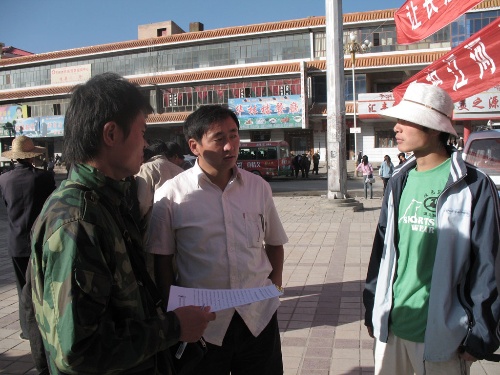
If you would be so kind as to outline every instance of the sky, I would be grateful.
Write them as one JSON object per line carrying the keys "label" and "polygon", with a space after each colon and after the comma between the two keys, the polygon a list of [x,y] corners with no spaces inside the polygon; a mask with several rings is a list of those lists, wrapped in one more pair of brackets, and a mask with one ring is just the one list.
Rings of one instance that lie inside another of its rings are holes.
{"label": "sky", "polygon": [[[185,31],[189,31],[189,22],[202,22],[206,30],[233,26],[237,26],[325,15],[325,0],[187,0],[176,1],[164,0],[0,0],[1,11],[0,30],[0,41],[7,46],[13,46],[34,53],[42,53],[137,39],[137,27],[140,25],[172,20]],[[342,0],[343,13],[357,12],[401,7],[406,0]]]}

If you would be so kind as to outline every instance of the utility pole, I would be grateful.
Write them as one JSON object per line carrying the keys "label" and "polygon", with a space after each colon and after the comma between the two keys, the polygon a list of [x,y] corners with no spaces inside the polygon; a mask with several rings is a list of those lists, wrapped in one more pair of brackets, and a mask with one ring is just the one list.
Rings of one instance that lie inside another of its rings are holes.
{"label": "utility pole", "polygon": [[344,86],[344,66],[342,4],[341,0],[326,0],[326,66],[327,70],[326,74],[327,80],[327,141],[328,193],[328,199],[346,199],[347,170],[346,166],[345,141],[345,109]]}

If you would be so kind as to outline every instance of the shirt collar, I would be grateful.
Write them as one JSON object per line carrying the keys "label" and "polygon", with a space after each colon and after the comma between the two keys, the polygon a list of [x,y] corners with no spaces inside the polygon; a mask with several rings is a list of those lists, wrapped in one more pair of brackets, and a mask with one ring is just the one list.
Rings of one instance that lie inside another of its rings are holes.
{"label": "shirt collar", "polygon": [[[198,182],[198,186],[200,186],[201,181],[203,180],[207,181],[211,183],[210,179],[208,177],[205,173],[200,167],[197,159],[194,166],[191,168],[192,172],[197,178]],[[244,182],[241,172],[240,174],[240,169],[235,165],[232,169],[232,176],[229,181],[228,184],[229,185],[235,181],[239,181],[242,185]]]}
{"label": "shirt collar", "polygon": [[97,191],[97,193],[105,199],[109,200],[112,204],[119,205],[124,199],[130,187],[130,181],[124,180],[118,181],[106,176],[97,169],[96,168],[86,164],[76,164],[71,167],[68,179],[69,184],[73,182],[79,183],[93,190]]}

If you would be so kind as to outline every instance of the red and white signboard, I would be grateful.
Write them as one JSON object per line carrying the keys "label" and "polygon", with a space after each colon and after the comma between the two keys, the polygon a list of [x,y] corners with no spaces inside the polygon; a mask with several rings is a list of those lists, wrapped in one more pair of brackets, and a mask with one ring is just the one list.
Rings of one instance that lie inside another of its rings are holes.
{"label": "red and white signboard", "polygon": [[397,44],[410,44],[424,39],[436,32],[482,1],[483,0],[408,0],[403,5],[395,14],[395,19],[397,35]]}
{"label": "red and white signboard", "polygon": [[379,112],[393,106],[394,104],[394,99],[393,94],[389,92],[383,93],[360,93],[358,96],[358,115],[360,119],[379,119],[380,117]]}
{"label": "red and white signboard", "polygon": [[91,78],[91,74],[92,64],[84,64],[86,65],[68,66],[69,67],[55,68],[51,69],[51,84],[58,84],[62,83],[65,84],[74,83],[78,83],[86,81]]}
{"label": "red and white signboard", "polygon": [[496,86],[486,91],[479,93],[468,98],[459,101],[455,103],[455,106],[453,119],[457,120],[466,119],[464,120],[479,119],[489,119],[498,118],[500,115],[500,86]]}
{"label": "red and white signboard", "polygon": [[393,91],[396,102],[400,101],[409,84],[415,82],[432,84],[440,87],[449,93],[455,103],[489,89],[494,86],[500,84],[500,17],[469,38],[444,56],[427,67],[408,80],[396,87]]}

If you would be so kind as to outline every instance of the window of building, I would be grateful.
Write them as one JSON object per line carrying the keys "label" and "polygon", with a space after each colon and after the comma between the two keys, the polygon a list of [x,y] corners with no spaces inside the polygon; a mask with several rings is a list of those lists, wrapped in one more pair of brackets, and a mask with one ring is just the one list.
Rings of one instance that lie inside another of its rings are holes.
{"label": "window of building", "polygon": [[[357,100],[359,94],[362,93],[366,93],[366,74],[356,74],[355,91],[356,89],[356,98]],[[353,99],[353,90],[352,75],[346,75],[345,78],[345,84],[344,88],[345,100],[348,101],[352,101]]]}
{"label": "window of building", "polygon": [[392,148],[397,147],[396,139],[395,138],[395,134],[393,130],[375,130],[375,148]]}
{"label": "window of building", "polygon": [[316,32],[318,33],[314,33],[314,58],[326,57],[326,33],[324,32]]}
{"label": "window of building", "polygon": [[452,48],[457,46],[468,38],[472,35],[480,30],[495,20],[500,16],[500,10],[492,10],[493,11],[467,13],[461,16],[451,23],[451,30]]}
{"label": "window of building", "polygon": [[61,115],[61,107],[60,103],[54,103],[53,106],[53,114],[56,115]]}
{"label": "window of building", "polygon": [[326,76],[313,76],[312,79],[312,90],[313,94],[312,98],[313,102],[320,103],[326,103],[327,101],[327,93]]}
{"label": "window of building", "polygon": [[166,28],[161,28],[157,29],[157,37],[161,37],[166,35]]}

